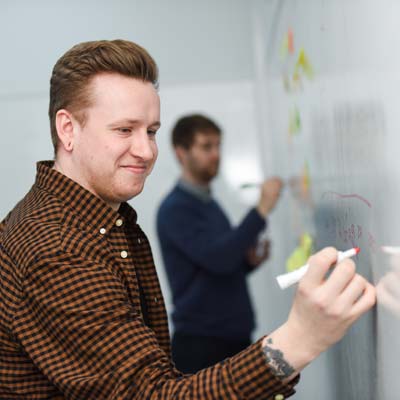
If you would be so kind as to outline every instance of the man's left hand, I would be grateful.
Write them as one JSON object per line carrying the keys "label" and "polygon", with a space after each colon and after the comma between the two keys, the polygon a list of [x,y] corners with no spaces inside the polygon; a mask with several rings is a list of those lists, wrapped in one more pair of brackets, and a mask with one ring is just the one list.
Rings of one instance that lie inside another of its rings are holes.
{"label": "man's left hand", "polygon": [[251,266],[255,267],[259,266],[262,262],[269,258],[270,254],[270,241],[268,240],[264,240],[259,242],[256,246],[250,248],[247,252],[247,261]]}

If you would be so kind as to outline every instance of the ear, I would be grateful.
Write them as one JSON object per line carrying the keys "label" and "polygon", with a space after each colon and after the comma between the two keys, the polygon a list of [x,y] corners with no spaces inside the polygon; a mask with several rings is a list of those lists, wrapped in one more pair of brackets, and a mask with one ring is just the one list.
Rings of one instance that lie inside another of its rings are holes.
{"label": "ear", "polygon": [[73,149],[75,136],[75,132],[77,121],[75,120],[70,112],[64,109],[61,109],[57,112],[55,121],[56,127],[57,132],[59,140],[59,145],[63,147],[67,152],[71,152]]}
{"label": "ear", "polygon": [[181,165],[184,165],[185,161],[187,157],[187,150],[184,148],[180,146],[178,146],[174,148],[176,156],[178,160]]}

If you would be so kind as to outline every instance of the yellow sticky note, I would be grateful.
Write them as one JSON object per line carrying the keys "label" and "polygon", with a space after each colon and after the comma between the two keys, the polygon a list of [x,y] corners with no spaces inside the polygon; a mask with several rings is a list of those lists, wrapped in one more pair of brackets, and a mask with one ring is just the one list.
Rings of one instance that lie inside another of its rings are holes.
{"label": "yellow sticky note", "polygon": [[307,78],[312,79],[313,77],[314,71],[313,73],[313,68],[305,52],[304,48],[301,48],[299,52],[299,53],[295,67],[295,71],[294,73],[295,75],[299,73],[299,70],[302,70],[303,72],[307,77]]}
{"label": "yellow sticky note", "polygon": [[313,241],[311,235],[307,233],[303,233],[300,238],[299,242],[299,246],[295,248],[295,249],[292,253],[287,260],[286,265],[286,270],[289,272],[293,271],[301,267],[306,264],[308,259],[312,255]]}

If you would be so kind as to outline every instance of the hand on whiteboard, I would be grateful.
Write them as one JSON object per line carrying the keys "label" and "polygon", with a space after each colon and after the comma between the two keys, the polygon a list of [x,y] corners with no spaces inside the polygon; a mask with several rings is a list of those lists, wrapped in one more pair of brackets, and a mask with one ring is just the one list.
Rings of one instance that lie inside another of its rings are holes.
{"label": "hand on whiteboard", "polygon": [[359,317],[373,306],[376,300],[375,289],[366,279],[356,273],[356,267],[353,260],[347,259],[337,264],[330,276],[326,279],[326,274],[337,259],[337,250],[333,248],[327,248],[309,258],[309,270],[300,282],[288,321],[289,327],[301,334],[311,351],[318,354],[325,350],[343,337],[347,330]]}
{"label": "hand on whiteboard", "polygon": [[376,292],[374,287],[362,277],[356,273],[355,264],[351,259],[347,259],[337,264],[328,278],[326,276],[332,265],[336,263],[337,257],[337,250],[333,248],[327,248],[312,256],[308,261],[309,269],[300,282],[295,297],[287,322],[263,340],[263,346],[268,347],[271,354],[279,350],[290,367],[291,374],[284,377],[289,378],[297,373],[320,354],[342,338],[348,329],[357,319],[374,305],[376,300]]}
{"label": "hand on whiteboard", "polygon": [[283,185],[282,180],[278,177],[274,177],[265,181],[261,186],[261,192],[259,202],[257,206],[258,212],[265,218],[275,206],[279,198]]}

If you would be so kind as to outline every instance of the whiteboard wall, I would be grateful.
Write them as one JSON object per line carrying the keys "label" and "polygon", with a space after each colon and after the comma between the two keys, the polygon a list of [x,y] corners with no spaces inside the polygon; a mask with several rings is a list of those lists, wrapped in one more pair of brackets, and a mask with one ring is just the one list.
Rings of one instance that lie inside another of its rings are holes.
{"label": "whiteboard wall", "polygon": [[356,261],[358,272],[378,285],[378,307],[362,318],[334,348],[324,355],[323,363],[306,368],[297,398],[315,398],[357,400],[361,399],[380,400],[397,399],[400,385],[395,373],[400,353],[400,264],[397,247],[400,243],[397,207],[400,199],[398,185],[400,161],[397,155],[400,143],[400,114],[397,109],[400,102],[400,66],[398,18],[400,14],[400,3],[395,1],[353,0],[280,0],[256,3],[254,15],[254,39],[257,63],[258,111],[262,115],[261,139],[268,167],[275,173],[283,176],[287,184],[282,206],[275,217],[275,235],[280,242],[277,260],[282,269],[303,233],[309,233],[314,240],[315,251],[330,244],[342,250],[357,246],[362,249]]}

